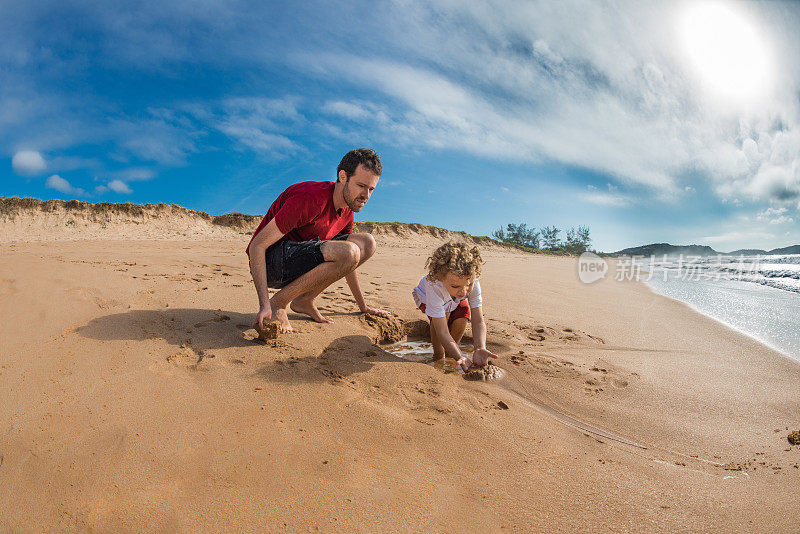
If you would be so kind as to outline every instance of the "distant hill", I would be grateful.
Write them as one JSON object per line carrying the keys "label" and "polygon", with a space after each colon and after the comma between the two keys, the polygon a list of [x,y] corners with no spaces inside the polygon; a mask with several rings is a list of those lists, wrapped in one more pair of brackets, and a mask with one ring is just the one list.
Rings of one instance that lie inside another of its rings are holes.
{"label": "distant hill", "polygon": [[716,255],[720,254],[709,246],[693,245],[677,246],[665,243],[657,243],[648,245],[623,249],[615,253],[619,255],[660,256],[666,255],[671,256],[685,255],[700,256]]}
{"label": "distant hill", "polygon": [[768,252],[768,254],[800,254],[800,245],[793,245],[791,246],[774,249]]}
{"label": "distant hill", "polygon": [[730,252],[719,252],[708,246],[698,245],[690,245],[678,246],[665,243],[657,243],[636,247],[628,248],[615,252],[614,255],[637,256],[677,256],[681,255],[688,256],[707,256],[726,255],[730,256],[751,255],[768,255],[791,254],[800,254],[800,245],[795,245],[766,251],[762,249],[741,249]]}
{"label": "distant hill", "polygon": [[762,249],[741,249],[726,253],[729,255],[733,255],[738,256],[742,255],[746,256],[759,255],[765,255],[770,253]]}

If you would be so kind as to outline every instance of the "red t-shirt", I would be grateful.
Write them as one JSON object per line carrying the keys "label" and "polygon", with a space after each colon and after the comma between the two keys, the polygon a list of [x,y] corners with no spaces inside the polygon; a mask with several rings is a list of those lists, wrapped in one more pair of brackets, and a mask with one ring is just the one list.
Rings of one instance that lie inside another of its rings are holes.
{"label": "red t-shirt", "polygon": [[322,182],[306,181],[289,186],[272,204],[254,233],[246,249],[249,257],[249,247],[256,235],[274,218],[278,229],[285,234],[283,239],[299,242],[315,239],[328,240],[342,233],[352,233],[354,216],[352,210],[345,205],[338,214],[332,201],[335,182],[327,181]]}

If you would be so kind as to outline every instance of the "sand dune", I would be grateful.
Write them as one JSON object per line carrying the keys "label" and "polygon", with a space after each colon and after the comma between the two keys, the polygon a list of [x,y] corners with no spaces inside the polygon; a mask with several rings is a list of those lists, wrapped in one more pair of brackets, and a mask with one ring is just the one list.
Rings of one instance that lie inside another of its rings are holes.
{"label": "sand dune", "polygon": [[[243,250],[249,238],[244,218],[229,228],[180,207],[158,206],[100,216],[86,205],[77,210],[56,204],[43,219],[41,204],[3,212],[0,270],[0,340],[0,530],[23,531],[354,531],[797,531],[800,449],[785,440],[800,414],[800,365],[638,283],[608,280],[586,286],[577,280],[574,259],[530,255],[496,246],[485,246],[482,283],[489,338],[506,378],[483,383],[394,356],[377,343],[381,330],[359,314],[343,282],[321,295],[320,308],[336,322],[323,326],[289,314],[299,332],[263,344],[250,327],[258,305]],[[404,225],[372,228],[382,247],[359,271],[368,302],[392,309],[411,337],[425,337],[410,295],[432,246],[453,235]],[[83,216],[70,231],[53,222]]]}
{"label": "sand dune", "polygon": [[[164,239],[199,240],[209,239],[242,241],[244,235],[252,235],[264,215],[233,213],[216,216],[172,204],[91,203],[77,200],[65,201],[56,199],[44,201],[34,198],[0,197],[0,242],[23,241],[53,241],[95,239],[120,239],[141,240]],[[372,233],[378,242],[387,246],[394,246],[398,238],[406,245],[429,246],[455,238],[486,247],[508,247],[488,237],[475,237],[468,234],[419,224],[359,222],[357,231]]]}
{"label": "sand dune", "polygon": [[48,200],[44,201],[32,198],[0,197],[0,242],[11,241],[47,241],[101,238],[124,239],[205,239],[211,237],[218,239],[241,239],[241,233],[252,233],[262,217],[234,213],[216,216],[175,205],[160,204],[100,203],[95,204],[81,201]]}

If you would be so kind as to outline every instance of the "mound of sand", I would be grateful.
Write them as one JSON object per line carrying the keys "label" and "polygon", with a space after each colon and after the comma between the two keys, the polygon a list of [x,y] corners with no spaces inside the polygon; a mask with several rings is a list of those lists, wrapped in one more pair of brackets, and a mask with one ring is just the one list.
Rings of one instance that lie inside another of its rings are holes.
{"label": "mound of sand", "polygon": [[504,371],[490,361],[487,366],[470,370],[463,375],[466,380],[477,381],[487,381],[500,379],[504,377]]}

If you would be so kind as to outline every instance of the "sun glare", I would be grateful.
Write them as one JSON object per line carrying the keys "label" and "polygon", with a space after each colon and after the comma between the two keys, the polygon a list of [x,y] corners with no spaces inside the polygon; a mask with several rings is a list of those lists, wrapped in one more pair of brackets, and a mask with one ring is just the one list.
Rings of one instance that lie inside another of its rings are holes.
{"label": "sun glare", "polygon": [[741,15],[723,3],[705,3],[693,2],[688,7],[683,17],[681,30],[685,47],[701,78],[715,94],[732,98],[740,101],[753,99],[763,94],[768,86],[769,67],[768,54],[762,37],[758,35],[755,28]]}

